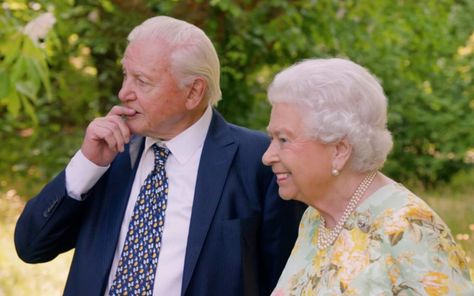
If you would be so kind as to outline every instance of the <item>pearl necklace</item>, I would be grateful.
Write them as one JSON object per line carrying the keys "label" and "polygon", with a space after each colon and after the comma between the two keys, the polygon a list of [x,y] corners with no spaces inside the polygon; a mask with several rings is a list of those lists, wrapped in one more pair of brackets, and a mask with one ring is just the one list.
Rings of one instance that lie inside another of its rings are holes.
{"label": "pearl necklace", "polygon": [[333,244],[336,239],[339,235],[342,230],[345,223],[349,217],[355,210],[361,198],[369,187],[374,179],[378,171],[375,171],[370,173],[364,178],[355,191],[346,207],[342,216],[337,223],[335,227],[331,230],[326,228],[326,222],[322,214],[320,217],[320,223],[318,235],[317,240],[317,245],[318,249],[322,250]]}

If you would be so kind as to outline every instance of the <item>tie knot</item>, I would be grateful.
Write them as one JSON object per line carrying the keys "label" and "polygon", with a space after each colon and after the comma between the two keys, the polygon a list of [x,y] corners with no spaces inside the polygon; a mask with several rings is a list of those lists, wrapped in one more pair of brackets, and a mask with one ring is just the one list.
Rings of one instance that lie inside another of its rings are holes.
{"label": "tie knot", "polygon": [[161,168],[164,167],[164,166],[169,155],[170,151],[168,148],[159,146],[157,144],[153,144],[152,146],[154,151],[155,159],[155,169]]}

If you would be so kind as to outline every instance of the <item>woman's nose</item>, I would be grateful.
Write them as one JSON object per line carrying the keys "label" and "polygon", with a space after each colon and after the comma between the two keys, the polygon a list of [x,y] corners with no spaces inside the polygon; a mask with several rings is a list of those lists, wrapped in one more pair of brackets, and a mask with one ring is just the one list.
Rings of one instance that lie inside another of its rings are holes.
{"label": "woman's nose", "polygon": [[277,157],[273,142],[273,140],[265,152],[262,157],[262,161],[264,165],[270,166],[277,161],[278,158]]}

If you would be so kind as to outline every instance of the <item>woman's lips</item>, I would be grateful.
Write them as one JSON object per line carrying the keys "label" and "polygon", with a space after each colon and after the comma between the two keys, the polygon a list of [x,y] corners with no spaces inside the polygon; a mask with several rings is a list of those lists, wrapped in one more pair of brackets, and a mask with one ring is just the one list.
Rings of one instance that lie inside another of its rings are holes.
{"label": "woman's lips", "polygon": [[287,178],[288,180],[289,173],[275,173],[277,181],[277,182],[281,182],[286,180]]}

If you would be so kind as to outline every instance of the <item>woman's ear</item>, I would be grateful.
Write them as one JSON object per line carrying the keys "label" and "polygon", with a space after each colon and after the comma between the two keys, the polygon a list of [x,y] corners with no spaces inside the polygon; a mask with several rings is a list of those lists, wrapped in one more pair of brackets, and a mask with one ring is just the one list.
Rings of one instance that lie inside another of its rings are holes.
{"label": "woman's ear", "polygon": [[333,169],[335,169],[339,171],[342,171],[347,163],[352,154],[352,146],[345,137],[343,139],[334,144],[333,165]]}
{"label": "woman's ear", "polygon": [[203,78],[199,77],[195,78],[194,79],[187,94],[186,105],[185,103],[187,110],[191,110],[195,108],[200,105],[200,104],[204,99],[207,88],[207,83]]}

